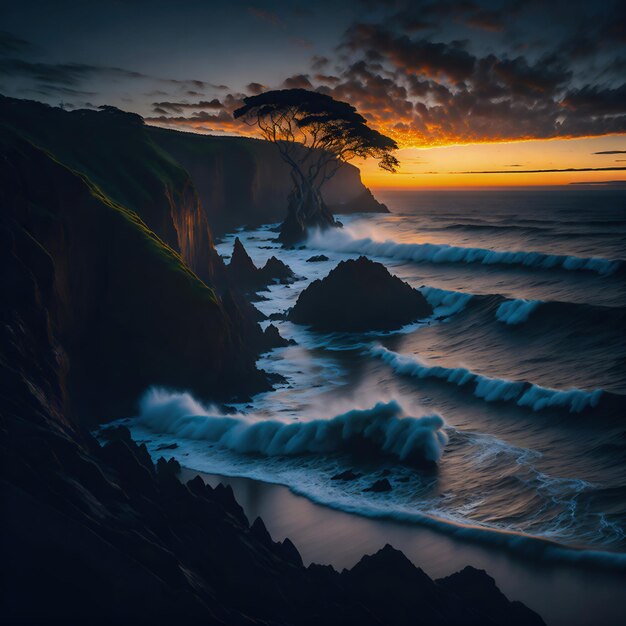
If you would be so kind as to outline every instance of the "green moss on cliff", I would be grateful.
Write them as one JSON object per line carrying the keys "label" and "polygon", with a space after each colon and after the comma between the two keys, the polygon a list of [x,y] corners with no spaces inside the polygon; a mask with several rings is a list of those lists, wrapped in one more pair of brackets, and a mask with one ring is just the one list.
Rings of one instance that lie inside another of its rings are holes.
{"label": "green moss on cliff", "polygon": [[179,255],[165,243],[131,210],[118,204],[84,175],[73,171],[54,157],[4,128],[0,133],[2,209],[10,229],[23,228],[50,255],[54,269],[54,292],[49,312],[53,324],[62,338],[68,364],[67,384],[74,414],[79,414],[86,423],[132,414],[138,397],[148,386],[157,385],[191,390],[207,400],[222,399],[267,388],[264,376],[254,368],[255,352],[244,341],[217,297],[182,261]]}

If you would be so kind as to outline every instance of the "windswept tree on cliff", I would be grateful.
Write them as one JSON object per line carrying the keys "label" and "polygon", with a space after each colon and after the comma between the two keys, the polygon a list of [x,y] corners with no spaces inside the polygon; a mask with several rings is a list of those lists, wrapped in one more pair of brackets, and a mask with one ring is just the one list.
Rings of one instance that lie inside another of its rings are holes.
{"label": "windswept tree on cliff", "polygon": [[289,200],[288,215],[281,229],[280,240],[287,245],[305,238],[307,228],[313,226],[323,228],[337,225],[330,211],[323,201],[321,191],[324,183],[334,176],[342,163],[358,157],[363,158],[371,157],[377,159],[381,168],[394,173],[399,165],[398,160],[390,153],[398,147],[394,140],[369,127],[366,121],[351,104],[338,101],[327,95],[302,89],[289,89],[270,91],[245,98],[243,106],[234,112],[234,117],[243,119],[247,124],[257,126],[265,139],[276,144],[283,159],[291,168],[293,187]]}

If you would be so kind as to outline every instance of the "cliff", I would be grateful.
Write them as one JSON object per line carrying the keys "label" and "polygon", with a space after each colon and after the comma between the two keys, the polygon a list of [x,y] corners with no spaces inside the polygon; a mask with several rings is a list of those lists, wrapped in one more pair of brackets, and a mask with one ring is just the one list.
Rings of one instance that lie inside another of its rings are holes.
{"label": "cliff", "polygon": [[101,111],[81,110],[69,112],[33,101],[19,100],[0,96],[0,126],[7,128],[49,153],[54,159],[89,179],[109,198],[120,205],[134,211],[162,241],[180,254],[183,260],[196,275],[209,284],[220,282],[223,272],[223,265],[213,246],[212,234],[193,182],[188,172],[169,155],[152,141],[141,117],[110,108]]}
{"label": "cliff", "polygon": [[[227,487],[209,488],[198,477],[184,485],[176,479],[177,464],[160,459],[155,468],[144,446],[132,442],[126,429],[109,429],[104,447],[91,437],[72,403],[72,385],[67,384],[72,365],[71,329],[62,324],[55,310],[62,277],[70,290],[77,273],[59,273],[59,256],[41,247],[58,228],[73,229],[63,208],[29,202],[33,212],[41,215],[35,238],[11,218],[2,220],[0,289],[13,297],[0,300],[0,547],[0,612],[4,623],[25,625],[192,624],[356,625],[414,624],[416,620],[434,626],[542,625],[542,620],[525,606],[507,600],[484,572],[464,569],[461,590],[454,581],[434,581],[389,546],[343,573],[319,565],[305,566],[291,541],[274,542],[259,519],[250,524]],[[220,310],[210,292],[196,282],[170,253],[118,209],[103,203],[96,193],[86,197],[83,182],[70,172],[64,183],[71,195],[59,197],[59,206],[76,201],[70,217],[81,223],[80,213],[100,213],[95,225],[106,234],[120,228],[123,257],[131,253],[125,239],[157,266],[161,276],[183,273],[185,290],[205,289],[206,307],[201,311],[219,324]],[[42,154],[36,164],[46,183],[54,183],[46,166],[63,178]],[[8,155],[12,160],[37,159],[23,143]],[[157,302],[146,301],[145,316],[159,315]],[[118,361],[132,357],[132,349],[119,344]],[[81,244],[72,236],[67,239],[68,248]],[[107,289],[105,272],[95,275]],[[118,302],[126,312],[131,303]],[[111,391],[102,385],[102,396]],[[472,594],[463,593],[471,584]]]}
{"label": "cliff", "polygon": [[266,377],[254,367],[261,342],[280,338],[263,336],[253,318],[256,313],[233,284],[213,246],[208,220],[189,173],[154,143],[139,118],[113,110],[68,113],[33,103],[0,98],[0,332],[0,614],[6,624],[353,624],[414,623],[417,596],[421,618],[429,624],[543,624],[532,611],[503,597],[488,576],[476,570],[462,572],[479,599],[464,597],[455,581],[433,581],[389,547],[341,575],[329,567],[305,566],[291,541],[273,542],[260,519],[251,525],[227,488],[210,489],[197,479],[183,485],[176,479],[177,463],[160,460],[154,467],[145,447],[133,442],[125,429],[109,429],[107,445],[101,446],[89,432],[97,423],[133,413],[135,400],[150,384],[185,388],[206,401],[218,401],[268,388]]}
{"label": "cliff", "polygon": [[[29,260],[36,255],[36,268],[17,258],[6,266],[26,265],[28,280],[39,283],[36,271],[44,272],[47,284],[37,287],[48,294],[46,305],[40,304],[51,330],[61,341],[57,354],[67,373],[63,385],[71,405],[68,415],[79,416],[83,424],[132,415],[137,397],[151,384],[196,389],[204,399],[224,399],[269,388],[264,376],[255,369],[256,350],[246,342],[249,337],[221,302],[221,298],[186,266],[180,255],[153,233],[136,213],[115,203],[93,182],[62,165],[47,153],[7,130],[0,130],[0,197],[7,250],[26,250]],[[16,282],[3,291],[10,296],[22,286]]]}
{"label": "cliff", "polygon": [[[288,198],[291,188],[289,166],[282,161],[275,146],[268,142],[249,138],[208,136],[163,129],[154,127],[148,130],[151,138],[171,155],[189,172],[195,183],[210,224],[216,235],[221,235],[243,225],[254,227],[266,223],[282,222],[287,214]],[[376,200],[368,189],[362,184],[358,168],[346,163],[323,188],[322,193],[325,202],[334,213],[375,212],[387,212],[387,208]]]}

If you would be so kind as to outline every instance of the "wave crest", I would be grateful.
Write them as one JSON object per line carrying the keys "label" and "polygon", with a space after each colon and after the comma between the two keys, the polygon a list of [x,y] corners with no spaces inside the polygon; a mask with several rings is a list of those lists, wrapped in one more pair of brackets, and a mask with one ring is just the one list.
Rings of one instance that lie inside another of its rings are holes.
{"label": "wave crest", "polygon": [[525,322],[533,311],[543,303],[537,300],[513,299],[515,300],[507,300],[501,303],[496,312],[496,319],[509,325],[515,325]]}
{"label": "wave crest", "polygon": [[591,257],[590,258],[525,251],[499,251],[480,248],[467,248],[444,244],[416,243],[399,243],[392,240],[379,241],[368,237],[358,239],[351,236],[349,232],[335,231],[314,232],[309,238],[309,244],[313,247],[320,249],[390,258],[403,261],[441,263],[474,263],[488,265],[505,265],[547,269],[557,269],[594,272],[601,275],[609,275],[614,273],[622,266],[622,261]]}
{"label": "wave crest", "polygon": [[[172,393],[158,389],[150,389],[140,401],[139,424],[152,431],[171,434],[184,439],[205,440],[238,453],[271,456],[289,456],[309,454],[351,453],[365,449],[394,457],[406,464],[434,463],[439,461],[448,438],[443,430],[444,420],[437,414],[417,418],[406,416],[398,402],[379,403],[367,410],[355,409],[331,418],[289,423],[276,420],[267,420],[242,415],[230,416],[220,415],[215,409],[203,407],[187,393]],[[210,415],[208,411],[215,411],[216,415]]]}
{"label": "wave crest", "polygon": [[567,390],[557,390],[543,387],[524,381],[512,381],[484,376],[462,367],[456,368],[448,368],[441,366],[428,366],[415,357],[411,357],[399,354],[380,346],[370,347],[370,354],[381,359],[392,367],[396,373],[421,378],[433,378],[448,382],[460,387],[471,386],[473,395],[488,402],[514,402],[519,406],[528,407],[535,411],[551,408],[567,409],[572,413],[579,413],[597,406],[605,392],[601,389],[586,391],[574,388]]}

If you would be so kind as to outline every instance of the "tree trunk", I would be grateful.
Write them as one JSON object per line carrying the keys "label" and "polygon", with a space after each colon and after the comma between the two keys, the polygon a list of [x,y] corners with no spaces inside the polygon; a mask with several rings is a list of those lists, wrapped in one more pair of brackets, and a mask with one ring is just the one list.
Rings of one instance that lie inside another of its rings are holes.
{"label": "tree trunk", "polygon": [[288,214],[282,225],[278,239],[285,246],[292,246],[305,240],[309,229],[315,228],[324,229],[342,225],[335,220],[330,210],[324,202],[319,191],[309,184],[301,186],[295,186],[289,197]]}

